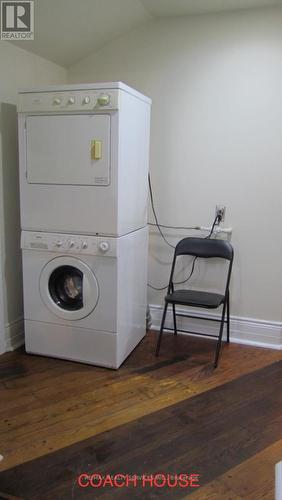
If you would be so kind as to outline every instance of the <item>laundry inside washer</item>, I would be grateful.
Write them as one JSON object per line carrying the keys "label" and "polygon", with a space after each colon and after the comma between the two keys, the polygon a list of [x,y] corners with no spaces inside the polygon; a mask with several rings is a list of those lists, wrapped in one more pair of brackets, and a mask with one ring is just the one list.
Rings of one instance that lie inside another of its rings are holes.
{"label": "laundry inside washer", "polygon": [[83,273],[78,269],[71,266],[61,266],[53,271],[49,280],[49,288],[50,294],[56,304],[66,310],[77,310],[83,308],[83,291],[82,287],[83,283]]}

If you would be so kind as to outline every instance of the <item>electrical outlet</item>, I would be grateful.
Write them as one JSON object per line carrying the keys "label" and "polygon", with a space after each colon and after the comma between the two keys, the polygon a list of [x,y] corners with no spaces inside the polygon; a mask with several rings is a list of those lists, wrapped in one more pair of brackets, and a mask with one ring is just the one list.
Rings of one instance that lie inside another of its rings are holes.
{"label": "electrical outlet", "polygon": [[216,208],[215,215],[218,216],[218,223],[224,222],[225,218],[226,206],[222,205],[216,205]]}

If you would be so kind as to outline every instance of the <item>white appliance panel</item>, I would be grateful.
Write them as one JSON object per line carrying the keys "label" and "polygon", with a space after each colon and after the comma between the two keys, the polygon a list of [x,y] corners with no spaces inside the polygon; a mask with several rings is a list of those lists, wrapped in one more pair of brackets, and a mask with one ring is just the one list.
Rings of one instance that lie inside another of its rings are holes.
{"label": "white appliance panel", "polygon": [[31,91],[21,92],[19,96],[18,107],[18,112],[56,112],[60,113],[81,111],[82,112],[89,111],[110,110],[119,109],[119,92],[116,90],[106,91],[106,93],[101,89],[96,91],[85,89],[87,91],[80,91],[76,88],[74,92],[63,91],[55,88],[54,91],[42,92],[37,90],[33,92]]}
{"label": "white appliance panel", "polygon": [[55,325],[42,322],[25,320],[25,331],[26,351],[32,354],[36,354],[86,363],[116,369],[120,366],[121,362],[118,358],[117,346],[118,340],[116,334],[90,329],[83,329],[78,326],[74,329],[64,325]]}
{"label": "white appliance panel", "polygon": [[45,184],[29,183],[27,177],[27,151],[25,123],[27,117],[23,114],[19,115],[20,193],[21,215],[21,229],[26,231],[59,232],[70,233],[79,235],[84,234],[105,234],[110,236],[118,234],[117,221],[117,183],[118,161],[118,114],[114,113],[111,117],[110,147],[111,169],[111,181],[108,186],[94,185],[96,186],[83,185]]}
{"label": "white appliance panel", "polygon": [[[110,115],[68,115],[28,116],[26,120],[27,148],[27,179],[29,183],[65,185],[110,185]],[[95,158],[95,142],[100,149],[99,158]]]}

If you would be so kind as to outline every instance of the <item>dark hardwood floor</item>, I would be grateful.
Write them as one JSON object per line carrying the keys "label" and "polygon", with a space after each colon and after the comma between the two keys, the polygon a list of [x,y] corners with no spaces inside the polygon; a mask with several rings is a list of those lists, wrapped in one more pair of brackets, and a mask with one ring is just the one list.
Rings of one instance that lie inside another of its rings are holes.
{"label": "dark hardwood floor", "polygon": [[[214,342],[209,340],[169,334],[164,336],[160,358],[154,356],[155,334],[151,331],[118,371],[114,371],[66,361],[28,355],[22,350],[0,356],[0,453],[4,458],[0,463],[0,498],[44,499],[93,498],[157,498],[226,499],[274,499],[274,466],[282,457],[282,352],[232,344],[224,346],[219,366],[215,371],[212,366]],[[99,488],[81,488],[76,481],[80,473],[90,475],[95,472],[103,475],[121,473],[139,477],[157,473],[172,475],[198,473],[200,487],[150,488],[147,482],[145,487],[139,479],[136,487],[113,488],[109,485]]]}

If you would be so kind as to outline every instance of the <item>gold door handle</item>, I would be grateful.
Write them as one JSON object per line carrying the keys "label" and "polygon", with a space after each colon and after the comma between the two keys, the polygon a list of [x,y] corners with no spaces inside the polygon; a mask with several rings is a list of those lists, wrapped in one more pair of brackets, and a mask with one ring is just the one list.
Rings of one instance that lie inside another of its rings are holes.
{"label": "gold door handle", "polygon": [[92,140],[91,143],[91,160],[98,160],[102,158],[102,141],[98,140]]}

